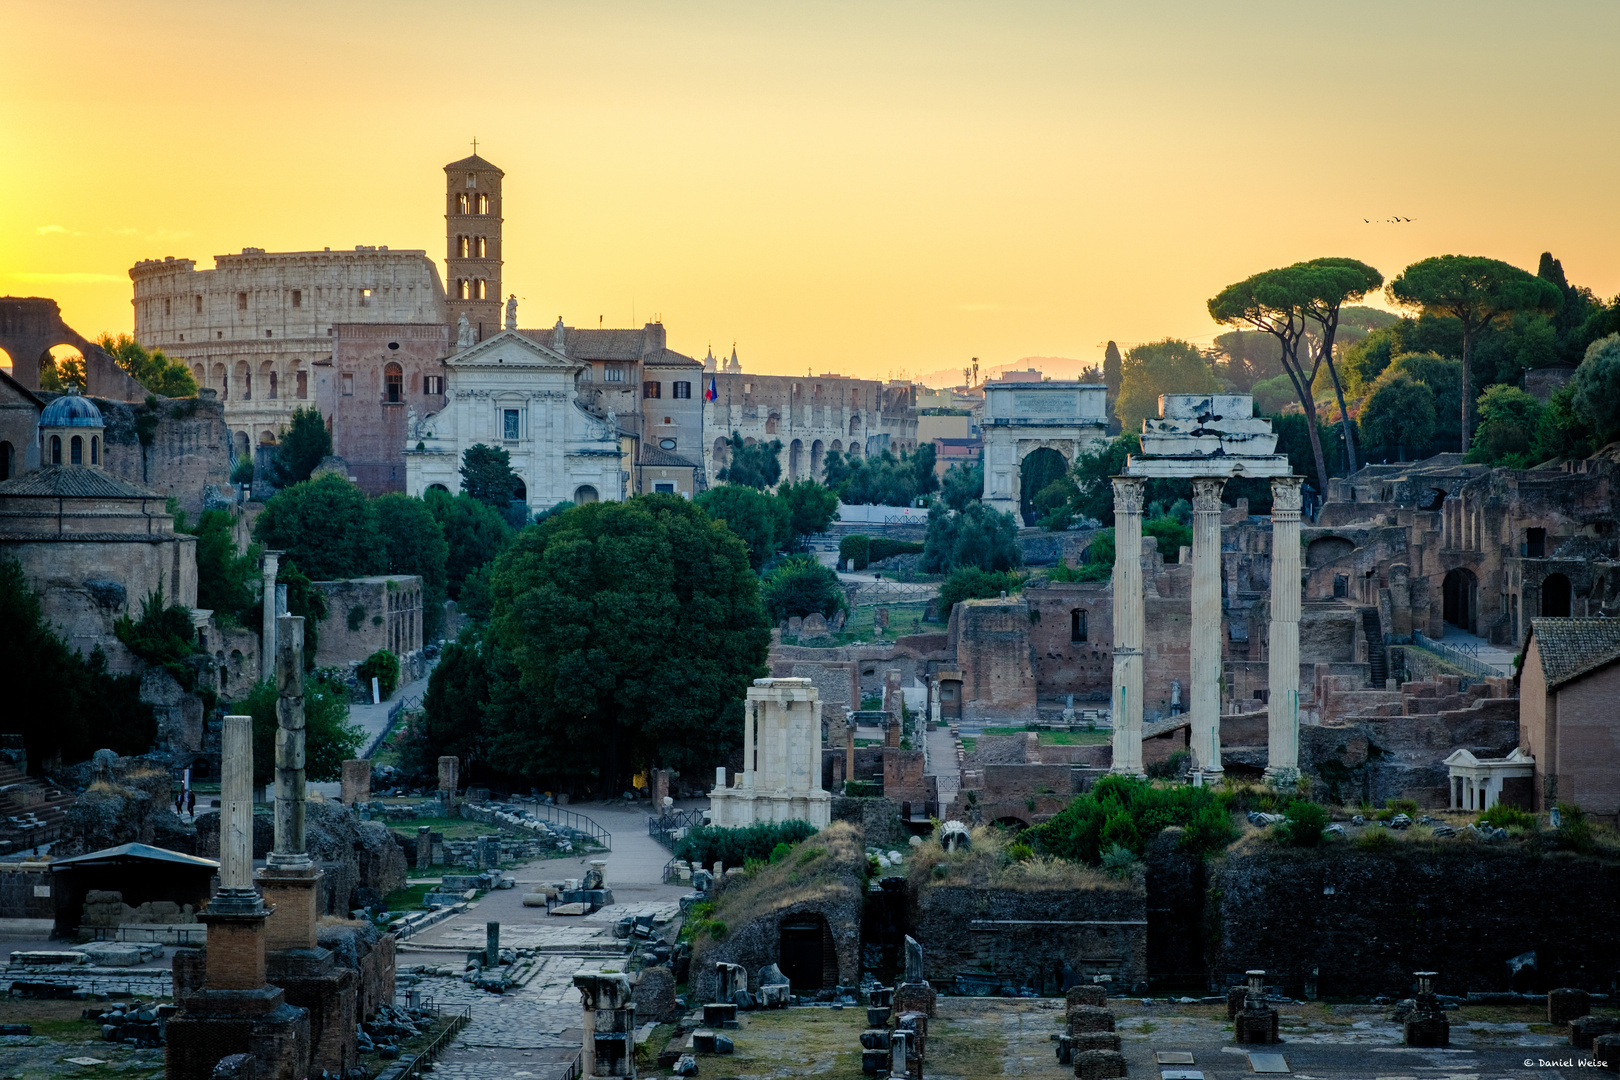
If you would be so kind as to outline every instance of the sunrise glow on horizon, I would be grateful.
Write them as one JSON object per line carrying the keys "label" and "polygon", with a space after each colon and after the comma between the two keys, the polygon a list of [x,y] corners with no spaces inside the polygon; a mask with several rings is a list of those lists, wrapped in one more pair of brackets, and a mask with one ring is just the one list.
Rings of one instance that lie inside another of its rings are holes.
{"label": "sunrise glow on horizon", "polygon": [[1445,253],[1489,255],[1533,271],[1542,250],[1558,256],[1570,280],[1608,298],[1620,292],[1616,63],[1620,10],[1613,4],[1114,5],[1054,3],[490,3],[475,10],[423,3],[229,5],[176,1],[5,3],[0,18],[12,43],[0,82],[0,294],[55,297],[68,323],[87,335],[131,330],[129,266],[148,257],[212,258],[250,246],[281,251],[378,245],[427,251],[444,271],[443,165],[477,150],[505,171],[505,288],[519,297],[523,325],[625,326],[661,316],[672,348],[694,356],[738,350],[746,371],[916,377],[1037,356],[1098,363],[1104,340],[1212,339],[1205,301],[1229,283],[1265,268],[1330,254],[1363,259],[1391,278],[1413,260]]}

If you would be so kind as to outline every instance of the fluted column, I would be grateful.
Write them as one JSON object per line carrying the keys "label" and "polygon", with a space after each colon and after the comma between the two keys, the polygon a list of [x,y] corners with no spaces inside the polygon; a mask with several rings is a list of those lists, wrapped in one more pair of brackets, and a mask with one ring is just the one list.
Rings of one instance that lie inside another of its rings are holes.
{"label": "fluted column", "polygon": [[261,680],[271,680],[275,677],[276,653],[276,583],[280,551],[266,550],[263,554],[263,603],[261,643]]}
{"label": "fluted column", "polygon": [[1113,482],[1115,497],[1115,559],[1113,575],[1113,612],[1114,632],[1112,710],[1113,730],[1113,772],[1143,775],[1142,754],[1144,600],[1141,561],[1142,517],[1145,481],[1137,477],[1114,477]]}
{"label": "fluted column", "polygon": [[1273,497],[1271,575],[1271,619],[1269,627],[1268,678],[1269,687],[1267,780],[1275,784],[1292,784],[1298,779],[1299,623],[1302,603],[1300,555],[1301,477],[1281,477],[1272,480]]}
{"label": "fluted column", "polygon": [[277,621],[277,676],[278,686],[275,785],[274,846],[266,865],[273,870],[308,869],[312,865],[305,846],[305,763],[306,745],[303,656],[304,619],[296,616],[283,616]]}
{"label": "fluted column", "polygon": [[1198,765],[1206,774],[1223,772],[1220,747],[1221,609],[1220,510],[1224,480],[1219,478],[1194,478],[1192,559],[1190,662],[1190,710],[1191,744]]}
{"label": "fluted column", "polygon": [[745,700],[745,738],[743,772],[738,786],[751,789],[755,786],[755,742],[756,702],[750,698]]}

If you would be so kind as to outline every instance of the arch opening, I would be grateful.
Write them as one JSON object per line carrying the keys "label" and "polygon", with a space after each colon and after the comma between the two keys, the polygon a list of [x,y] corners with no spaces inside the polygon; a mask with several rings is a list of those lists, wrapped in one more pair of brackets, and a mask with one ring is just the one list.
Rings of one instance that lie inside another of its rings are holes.
{"label": "arch opening", "polygon": [[599,495],[596,488],[590,485],[580,485],[576,490],[573,497],[575,505],[585,505],[599,501]]}
{"label": "arch opening", "polygon": [[1025,525],[1035,525],[1040,516],[1039,496],[1052,485],[1064,479],[1069,471],[1069,462],[1063,453],[1050,447],[1038,447],[1025,455],[1020,464],[1020,513]]}
{"label": "arch opening", "polygon": [[780,969],[796,993],[820,990],[838,982],[837,956],[831,929],[825,917],[818,913],[807,913],[784,919],[779,928],[778,952]]}
{"label": "arch opening", "polygon": [[1443,581],[1442,592],[1442,616],[1444,622],[1472,634],[1477,605],[1477,582],[1473,574],[1466,569],[1456,568],[1447,572]]}

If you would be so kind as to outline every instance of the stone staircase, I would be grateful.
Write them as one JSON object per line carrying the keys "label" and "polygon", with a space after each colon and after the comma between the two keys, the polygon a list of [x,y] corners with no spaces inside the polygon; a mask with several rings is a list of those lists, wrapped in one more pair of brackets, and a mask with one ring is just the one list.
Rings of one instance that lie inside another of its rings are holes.
{"label": "stone staircase", "polygon": [[74,798],[71,793],[49,782],[28,776],[8,762],[0,761],[0,857],[60,839],[65,829],[66,812]]}
{"label": "stone staircase", "polygon": [[1367,643],[1370,671],[1369,678],[1371,686],[1376,689],[1384,689],[1389,673],[1388,658],[1378,614],[1375,608],[1365,607],[1360,611],[1363,631]]}

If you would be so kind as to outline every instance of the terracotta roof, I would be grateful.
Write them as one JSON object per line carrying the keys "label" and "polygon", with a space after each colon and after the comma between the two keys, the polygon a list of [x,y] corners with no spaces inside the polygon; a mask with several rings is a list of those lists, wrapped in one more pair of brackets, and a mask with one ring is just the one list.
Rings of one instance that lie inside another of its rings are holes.
{"label": "terracotta roof", "polygon": [[1531,620],[1532,634],[1537,642],[1543,674],[1549,689],[1562,685],[1620,658],[1620,619],[1584,618],[1539,618]]}
{"label": "terracotta roof", "polygon": [[0,483],[0,496],[123,498],[164,499],[163,495],[148,488],[133,484],[91,467],[50,465]]}
{"label": "terracotta roof", "polygon": [[581,360],[619,360],[630,361],[642,359],[646,338],[645,332],[640,329],[602,329],[596,330],[573,328],[565,328],[566,349],[570,358]]}
{"label": "terracotta roof", "polygon": [[703,364],[693,358],[666,348],[655,351],[645,358],[645,363],[652,366],[669,367],[686,367],[701,368]]}
{"label": "terracotta roof", "polygon": [[695,463],[676,454],[663,450],[655,445],[642,444],[639,464],[646,466],[652,466],[686,468],[693,468],[697,467]]}

